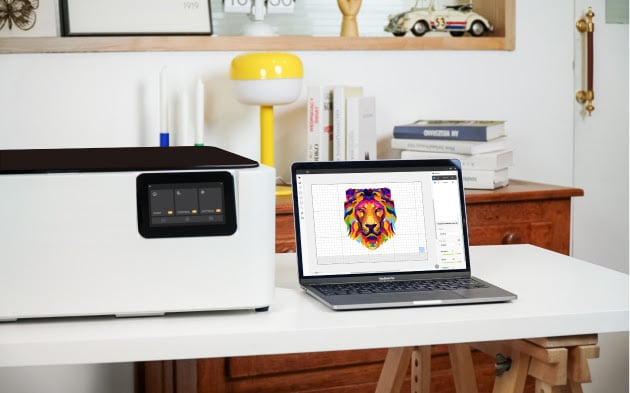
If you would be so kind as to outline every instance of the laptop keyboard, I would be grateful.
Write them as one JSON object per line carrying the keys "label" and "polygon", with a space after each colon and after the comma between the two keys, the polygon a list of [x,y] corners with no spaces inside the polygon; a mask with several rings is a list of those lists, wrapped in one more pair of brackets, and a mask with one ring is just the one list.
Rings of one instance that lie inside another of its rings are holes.
{"label": "laptop keyboard", "polygon": [[476,288],[485,288],[489,286],[472,278],[455,278],[451,279],[412,280],[394,281],[350,283],[328,284],[311,285],[325,295],[341,295],[364,294],[425,291],[444,290],[471,289]]}

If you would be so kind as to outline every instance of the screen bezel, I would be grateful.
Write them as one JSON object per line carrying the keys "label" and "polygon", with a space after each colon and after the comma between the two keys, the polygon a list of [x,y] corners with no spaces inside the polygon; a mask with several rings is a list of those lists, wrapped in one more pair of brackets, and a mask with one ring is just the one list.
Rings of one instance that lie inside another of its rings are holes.
{"label": "screen bezel", "polygon": [[[138,230],[141,236],[148,238],[188,237],[201,236],[228,236],[234,234],[237,228],[234,178],[231,173],[224,171],[205,171],[203,172],[180,172],[158,173],[144,173],[137,176],[136,181],[136,187],[138,222]],[[221,183],[223,187],[223,198],[225,217],[225,223],[178,225],[156,227],[150,225],[149,185],[182,184],[186,183]]]}

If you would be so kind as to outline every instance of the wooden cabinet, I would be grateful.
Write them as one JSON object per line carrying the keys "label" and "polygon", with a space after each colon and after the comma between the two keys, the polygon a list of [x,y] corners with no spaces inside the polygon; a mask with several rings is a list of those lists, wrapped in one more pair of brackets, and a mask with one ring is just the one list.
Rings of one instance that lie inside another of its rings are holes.
{"label": "wooden cabinet", "polygon": [[[269,392],[280,393],[284,392],[353,393],[374,391],[386,353],[385,349],[366,350],[263,356],[253,356],[178,362],[158,362],[139,364],[137,368],[137,392],[197,392],[201,393],[228,392]],[[512,180],[508,187],[491,191],[467,190],[466,198],[470,245],[479,245],[519,243],[529,243],[565,254],[569,254],[570,238],[571,198],[584,195],[581,189]],[[292,203],[290,197],[278,198],[276,209],[276,252],[291,252],[295,250]],[[455,393],[455,388],[451,376],[451,366],[446,347],[441,345],[432,347],[432,370],[431,391],[437,393]],[[494,378],[494,358],[480,352],[473,352],[479,391],[491,391]],[[185,383],[185,377],[196,378],[197,383]],[[529,380],[527,391],[533,392],[533,382]],[[409,391],[408,379],[401,391]]]}
{"label": "wooden cabinet", "polygon": [[[197,392],[202,393],[228,392],[235,393],[287,393],[302,392],[359,393],[374,392],[386,354],[387,349],[372,349],[368,350],[341,351],[318,353],[240,357],[224,359],[215,359],[199,360],[197,371],[200,376],[211,375],[215,378],[203,378],[209,383],[199,383]],[[452,377],[450,360],[445,346],[434,346],[432,349],[431,392],[440,393],[455,393],[455,386]],[[480,366],[476,368],[480,391],[491,391],[494,373],[494,359],[486,354],[476,351],[472,353],[474,362]],[[410,392],[409,375],[400,392]]]}
{"label": "wooden cabinet", "polygon": [[523,243],[532,244],[568,255],[570,250],[571,198],[583,195],[583,190],[579,189],[512,180],[510,186],[489,192],[477,190],[467,190],[466,195],[467,212],[469,228],[469,241],[471,245],[506,244],[516,244]]}

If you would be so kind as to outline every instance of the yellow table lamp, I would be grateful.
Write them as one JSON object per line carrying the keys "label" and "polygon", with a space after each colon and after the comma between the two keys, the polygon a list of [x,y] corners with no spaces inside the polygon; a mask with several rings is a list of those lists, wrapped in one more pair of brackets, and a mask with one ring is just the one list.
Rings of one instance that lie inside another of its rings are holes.
{"label": "yellow table lamp", "polygon": [[233,81],[234,93],[239,102],[250,105],[260,105],[261,153],[261,163],[268,166],[274,167],[274,122],[273,105],[288,104],[297,100],[301,92],[303,72],[302,61],[296,56],[288,53],[274,52],[240,54],[232,60],[230,71],[230,77]]}

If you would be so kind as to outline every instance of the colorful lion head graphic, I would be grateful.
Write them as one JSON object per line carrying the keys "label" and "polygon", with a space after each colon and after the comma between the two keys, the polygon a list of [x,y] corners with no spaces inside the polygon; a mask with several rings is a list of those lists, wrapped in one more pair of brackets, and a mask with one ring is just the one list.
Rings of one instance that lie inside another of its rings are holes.
{"label": "colorful lion head graphic", "polygon": [[349,237],[371,250],[375,250],[394,235],[394,225],[396,220],[396,216],[394,202],[391,198],[391,192],[389,188],[361,189],[355,189],[351,188],[346,191],[346,200],[344,203],[344,220],[347,226]]}

